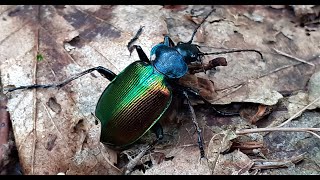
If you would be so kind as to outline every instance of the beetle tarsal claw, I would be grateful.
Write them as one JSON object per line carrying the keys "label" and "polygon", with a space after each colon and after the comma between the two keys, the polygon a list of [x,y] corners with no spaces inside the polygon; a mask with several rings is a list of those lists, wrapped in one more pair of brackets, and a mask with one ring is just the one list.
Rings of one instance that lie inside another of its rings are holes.
{"label": "beetle tarsal claw", "polygon": [[204,156],[205,157],[200,157],[199,159],[199,163],[201,164],[205,163],[203,164],[208,163],[208,158]]}

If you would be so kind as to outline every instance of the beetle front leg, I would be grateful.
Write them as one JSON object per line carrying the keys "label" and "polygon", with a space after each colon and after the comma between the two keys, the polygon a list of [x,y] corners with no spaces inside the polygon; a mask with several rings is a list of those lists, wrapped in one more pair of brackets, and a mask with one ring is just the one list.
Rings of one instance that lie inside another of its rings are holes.
{"label": "beetle front leg", "polygon": [[10,92],[21,89],[26,89],[45,88],[60,88],[64,86],[74,80],[86,74],[90,73],[94,71],[98,71],[101,75],[111,81],[117,76],[115,73],[108,69],[101,66],[96,67],[92,68],[91,68],[85,71],[79,73],[59,83],[55,84],[42,85],[38,84],[30,85],[26,86],[22,86],[8,89],[7,91]]}
{"label": "beetle front leg", "polygon": [[139,37],[141,34],[144,26],[141,26],[133,38],[128,42],[127,47],[130,53],[130,57],[132,52],[135,48],[137,52],[140,59],[141,60],[144,62],[147,62],[145,63],[150,64],[150,60],[149,59],[141,47],[142,46],[136,45],[132,45]]}
{"label": "beetle front leg", "polygon": [[198,144],[200,151],[201,158],[204,158],[205,156],[204,148],[203,143],[202,131],[201,130],[196,119],[195,111],[194,110],[192,106],[186,91],[183,91],[183,95],[184,95],[187,101],[187,103],[189,107],[189,109],[191,113],[192,120],[195,126],[196,130],[198,134]]}
{"label": "beetle front leg", "polygon": [[142,46],[136,45],[132,45],[134,46],[130,47],[129,51],[132,52],[134,48],[135,50],[136,48],[136,50],[141,61],[142,61],[148,64],[152,64],[151,63],[149,59],[141,47]]}
{"label": "beetle front leg", "polygon": [[141,34],[144,27],[145,26],[140,26],[139,30],[137,32],[133,38],[128,42],[127,47],[130,52],[130,55],[132,53],[132,49],[131,48],[133,43],[138,39]]}

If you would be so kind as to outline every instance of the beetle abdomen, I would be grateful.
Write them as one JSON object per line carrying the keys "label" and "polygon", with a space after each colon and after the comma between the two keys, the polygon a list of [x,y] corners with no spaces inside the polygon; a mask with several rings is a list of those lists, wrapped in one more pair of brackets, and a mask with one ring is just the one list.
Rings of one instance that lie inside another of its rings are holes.
{"label": "beetle abdomen", "polygon": [[153,126],[153,125],[166,110],[171,102],[171,91],[165,83],[164,77],[161,73],[156,73],[151,65],[148,65],[140,61],[138,61],[131,64],[116,77],[105,90],[100,98],[96,108],[96,116],[101,122],[101,141],[117,146],[125,146],[134,142],[138,139]]}

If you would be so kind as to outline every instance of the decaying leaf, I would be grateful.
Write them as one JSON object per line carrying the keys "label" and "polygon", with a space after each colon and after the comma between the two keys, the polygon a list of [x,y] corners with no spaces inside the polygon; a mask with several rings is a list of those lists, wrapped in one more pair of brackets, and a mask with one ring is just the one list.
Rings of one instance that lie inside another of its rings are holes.
{"label": "decaying leaf", "polygon": [[240,110],[240,116],[245,119],[247,119],[250,123],[254,124],[261,119],[267,115],[271,113],[273,107],[259,104],[252,104],[244,107]]}
{"label": "decaying leaf", "polygon": [[263,143],[254,141],[250,141],[248,142],[233,142],[233,143],[230,149],[233,150],[237,149],[242,152],[246,154],[255,154],[255,150],[258,149],[264,148],[263,147]]}
{"label": "decaying leaf", "polygon": [[[302,109],[306,106],[308,105],[308,94],[303,92],[298,92],[297,94],[289,97],[288,99],[288,103],[287,107],[288,111],[288,116],[291,117]],[[301,115],[303,113],[301,112],[297,117]]]}
{"label": "decaying leaf", "polygon": [[12,124],[10,119],[10,115],[7,109],[8,98],[6,96],[3,92],[3,85],[1,79],[0,80],[0,175],[17,175],[21,174],[21,170],[19,167],[19,159],[18,155],[16,151],[16,147],[12,130]]}
{"label": "decaying leaf", "polygon": [[[109,12],[113,9],[103,10],[98,7],[94,8],[67,6],[62,9],[56,9],[52,6],[12,6],[1,16],[6,19],[4,26],[10,34],[1,33],[1,58],[6,60],[1,62],[2,77],[4,84],[17,86],[35,83],[43,84],[57,82],[73,74],[92,66],[103,65],[117,72],[117,68],[105,59],[115,58],[115,62],[124,58],[128,60],[129,56],[123,56],[127,51],[125,45],[131,34],[125,34],[121,37],[121,33],[113,28],[104,18],[110,17],[107,12],[104,16],[97,11]],[[87,76],[65,88],[58,90],[19,91],[10,94],[11,98],[8,106],[13,122],[13,126],[22,166],[25,174],[55,174],[62,172],[69,174],[119,174],[118,170],[112,166],[116,161],[115,151],[103,152],[109,156],[101,156],[102,152],[106,150],[104,146],[99,147],[99,126],[95,124],[95,119],[91,114],[102,90],[107,84],[100,79]],[[98,49],[93,43],[89,45],[85,43],[90,41],[97,37],[106,44],[104,37],[109,40],[108,46],[114,49],[111,51],[124,52],[117,57],[108,55]],[[63,42],[71,40],[78,35],[83,45],[77,43],[71,57],[64,49]],[[38,48],[44,57],[43,61],[36,61],[37,50]],[[20,49],[10,49],[6,47],[14,41]],[[46,103],[54,98],[61,108]],[[94,12],[101,17],[89,15]],[[83,167],[92,166],[92,167],[84,171]],[[78,122],[82,122],[82,127],[78,126]],[[15,62],[13,66],[9,62]],[[117,45],[121,49],[116,49]],[[19,72],[13,74],[9,72]],[[88,87],[83,89],[79,87]]]}
{"label": "decaying leaf", "polygon": [[293,6],[294,11],[296,16],[300,17],[307,14],[313,14],[314,12],[312,8],[316,5],[291,5],[292,8]]}
{"label": "decaying leaf", "polygon": [[9,112],[7,111],[7,107],[6,107],[8,99],[7,98],[3,93],[2,90],[2,84],[0,80],[0,174],[5,174],[6,172],[6,167],[9,162],[10,147],[9,144],[9,131],[10,131],[9,127],[10,119]]}
{"label": "decaying leaf", "polygon": [[[320,97],[320,71],[317,71],[311,76],[309,81],[308,84],[308,101],[309,103],[313,101],[319,97]],[[318,101],[312,106],[307,109],[311,109],[320,108],[320,102]]]}
{"label": "decaying leaf", "polygon": [[220,175],[248,175],[249,173],[248,171],[250,170],[254,163],[248,156],[244,154],[241,151],[237,150],[236,150],[231,153],[227,154],[226,154],[220,157],[217,161],[216,167],[213,172],[213,174]]}
{"label": "decaying leaf", "polygon": [[[308,84],[308,92],[301,91],[296,94],[293,95],[288,98],[288,103],[287,107],[288,111],[288,116],[291,117],[295,115],[297,113],[302,109],[308,106],[308,110],[319,108],[319,104],[320,102],[313,102],[315,103],[309,106],[310,103],[317,99],[320,95],[319,88],[320,90],[319,83],[319,72],[315,72],[311,77]],[[294,117],[296,117],[300,116],[303,112],[301,112]]]}
{"label": "decaying leaf", "polygon": [[[223,168],[218,166],[220,165],[224,166],[221,164],[219,164],[219,162],[223,162],[224,156],[227,156],[225,155],[221,155],[225,152],[229,150],[232,145],[232,144],[231,140],[236,138],[236,135],[231,131],[224,131],[214,135],[211,139],[208,146],[208,161],[210,169],[212,174],[229,174],[232,172],[221,172],[219,171]],[[215,170],[218,169],[220,170]]]}

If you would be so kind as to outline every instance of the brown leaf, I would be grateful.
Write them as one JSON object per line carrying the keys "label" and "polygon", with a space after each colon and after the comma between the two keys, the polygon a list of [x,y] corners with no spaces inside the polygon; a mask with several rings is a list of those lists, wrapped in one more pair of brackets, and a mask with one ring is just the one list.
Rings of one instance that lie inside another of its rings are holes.
{"label": "brown leaf", "polygon": [[[25,174],[56,174],[60,172],[68,174],[120,174],[113,164],[116,162],[116,154],[111,150],[99,145],[100,132],[99,125],[95,125],[95,119],[91,115],[101,92],[106,85],[99,80],[87,83],[91,78],[87,76],[69,86],[59,90],[17,91],[10,94],[11,98],[8,104],[8,109],[12,115],[13,127],[18,147],[21,164]],[[102,39],[107,36],[110,41],[120,38],[120,33],[110,25],[101,20],[103,14],[95,12],[100,8],[77,9],[73,6],[66,6],[62,9],[51,6],[14,6],[7,13],[1,14],[6,18],[7,30],[9,34],[0,34],[2,42],[0,48],[3,53],[0,57],[7,60],[1,62],[2,78],[5,84],[18,86],[35,83],[44,84],[58,82],[74,73],[99,64],[106,64],[104,56],[96,52],[94,46],[78,47],[68,53],[64,48],[64,42],[72,40],[76,36],[80,37],[81,41],[91,41],[98,36]],[[14,42],[19,46],[19,50],[11,50],[5,47]],[[87,48],[94,52],[95,62],[86,54]],[[37,61],[36,57],[39,53],[44,57],[42,61]],[[81,92],[79,87],[89,87]],[[110,151],[103,154],[110,154],[106,156],[101,155],[103,151]],[[79,129],[78,122],[82,119],[81,127]],[[92,11],[97,13],[99,17],[92,15]],[[109,63],[109,69],[114,69]],[[91,61],[86,63],[86,58]],[[15,62],[13,66],[9,62]],[[122,37],[124,41],[128,39]]]}
{"label": "brown leaf", "polygon": [[256,149],[260,149],[264,147],[263,143],[261,142],[251,141],[247,141],[249,142],[233,142],[231,147],[230,150],[232,151],[236,149],[238,149],[242,152],[246,154],[254,154],[253,150]]}
{"label": "brown leaf", "polygon": [[240,116],[246,119],[252,124],[254,124],[261,119],[267,115],[271,113],[272,109],[272,107],[264,105],[258,104],[251,104],[253,105],[248,105],[244,107],[240,110]]}
{"label": "brown leaf", "polygon": [[9,163],[10,159],[9,156],[10,152],[9,141],[9,126],[10,118],[9,113],[7,110],[7,101],[8,101],[7,97],[3,94],[2,89],[2,84],[0,80],[0,174],[6,173],[5,172],[5,166]]}
{"label": "brown leaf", "polygon": [[214,99],[215,93],[216,95],[214,88],[214,83],[211,81],[207,79],[201,78],[191,74],[186,74],[186,75],[179,79],[179,83],[187,87],[191,87],[199,91],[200,95],[204,97],[205,99],[209,100]]}
{"label": "brown leaf", "polygon": [[219,160],[218,159],[217,165],[213,173],[213,174],[220,175],[234,175],[249,174],[248,170],[249,171],[250,170],[254,163],[248,156],[244,154],[240,151],[236,150],[231,153],[223,155]]}

